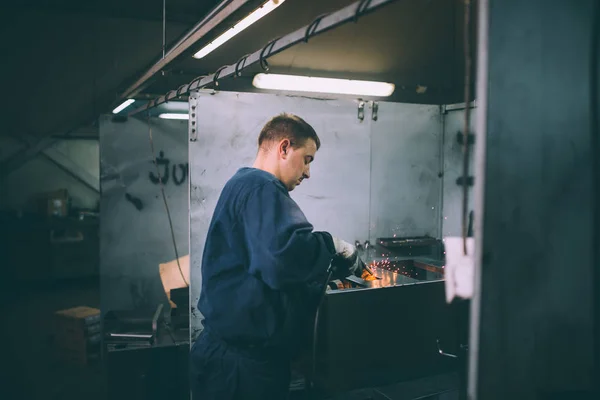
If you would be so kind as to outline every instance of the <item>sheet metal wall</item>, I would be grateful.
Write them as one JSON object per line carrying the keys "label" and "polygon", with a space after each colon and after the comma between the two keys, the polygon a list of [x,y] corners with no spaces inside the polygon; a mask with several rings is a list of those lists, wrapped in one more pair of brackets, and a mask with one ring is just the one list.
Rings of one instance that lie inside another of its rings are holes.
{"label": "sheet metal wall", "polygon": [[590,127],[590,91],[599,88],[592,88],[590,68],[593,6],[595,1],[535,1],[501,0],[482,3],[479,26],[489,27],[489,35],[483,32],[482,39],[478,107],[483,142],[478,139],[478,156],[482,169],[477,171],[476,192],[481,191],[482,203],[476,202],[478,209],[483,211],[479,267],[480,287],[476,287],[473,334],[471,391],[474,398],[490,400],[511,398],[544,399],[599,398],[591,395],[591,389],[599,374],[592,369],[594,349],[599,344],[593,333],[593,272],[599,262],[591,258],[600,244],[594,241],[593,158],[599,156],[592,146]]}
{"label": "sheet metal wall", "polygon": [[[444,130],[443,151],[443,162],[444,166],[443,183],[443,189],[442,230],[442,236],[462,236],[462,203],[463,197],[462,186],[457,185],[456,180],[463,175],[463,155],[462,144],[458,143],[456,138],[457,132],[464,132],[464,109],[456,109],[447,111],[443,116]],[[469,188],[468,209],[474,211],[474,198],[473,189]],[[474,147],[472,147],[469,165],[470,175],[473,176],[474,164]],[[472,134],[474,131],[476,117],[475,110],[472,108],[470,125]]]}
{"label": "sheet metal wall", "polygon": [[442,128],[439,106],[379,102],[377,121],[372,122],[371,142],[372,160],[371,164],[370,231],[371,240],[381,237],[429,235],[436,238],[440,236],[439,215],[441,208],[441,181],[440,177]]}
{"label": "sheet metal wall", "polygon": [[326,100],[293,96],[224,92],[213,94],[202,92],[198,95],[197,113],[198,139],[190,144],[191,200],[190,207],[191,229],[191,265],[192,339],[201,331],[201,316],[195,308],[199,297],[201,284],[201,261],[207,229],[222,187],[238,168],[251,165],[257,152],[257,138],[261,128],[271,117],[285,111],[297,114],[305,118],[319,133],[322,145],[311,168],[311,178],[293,191],[292,195],[317,230],[326,230],[349,241],[370,239],[383,236],[429,234],[439,237],[441,204],[440,158],[442,131],[439,107],[393,103],[378,103],[377,120],[373,120],[373,109],[367,103],[363,121],[357,117],[358,102],[346,100]]}
{"label": "sheet metal wall", "polygon": [[311,177],[291,193],[317,230],[327,230],[350,241],[368,239],[369,197],[369,166],[370,162],[369,133],[370,118],[360,121],[357,117],[357,104],[351,101],[319,100],[297,97],[244,93],[220,92],[214,95],[200,93],[198,101],[198,141],[190,143],[191,197],[191,264],[192,338],[196,337],[201,328],[201,316],[195,308],[199,298],[201,283],[200,267],[206,232],[222,187],[238,168],[251,165],[256,155],[258,134],[265,123],[272,117],[284,111],[296,114],[306,119],[319,133],[322,145],[311,168]]}
{"label": "sheet metal wall", "polygon": [[[175,259],[175,255],[168,220],[159,185],[154,182],[155,172],[149,140],[148,122],[130,118],[124,123],[111,122],[111,115],[100,118],[101,196],[100,257],[101,289],[101,307],[103,312],[113,309],[132,309],[145,306],[155,306],[162,302],[168,311],[168,304],[159,275],[159,264]],[[161,174],[165,174],[166,159],[169,161],[169,178],[165,180],[165,191],[171,214],[179,256],[189,254],[188,181],[186,165],[188,161],[187,142],[187,122],[151,119],[152,134],[157,158],[162,160]]]}

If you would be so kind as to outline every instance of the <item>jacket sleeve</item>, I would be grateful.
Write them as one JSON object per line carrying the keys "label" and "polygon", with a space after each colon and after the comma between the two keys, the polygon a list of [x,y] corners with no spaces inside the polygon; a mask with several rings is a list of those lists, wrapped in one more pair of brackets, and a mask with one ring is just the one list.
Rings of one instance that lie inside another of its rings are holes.
{"label": "jacket sleeve", "polygon": [[307,283],[322,275],[328,267],[335,251],[331,234],[324,232],[314,232],[312,227],[299,207],[283,188],[279,188],[274,182],[267,182],[250,193],[241,211],[249,259],[249,273],[259,278],[273,289],[278,290],[300,283]]}

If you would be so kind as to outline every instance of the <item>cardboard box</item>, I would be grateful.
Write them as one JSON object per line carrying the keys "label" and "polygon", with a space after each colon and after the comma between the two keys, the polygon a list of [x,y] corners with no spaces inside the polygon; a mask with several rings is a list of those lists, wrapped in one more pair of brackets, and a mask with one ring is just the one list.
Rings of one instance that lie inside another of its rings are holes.
{"label": "cardboard box", "polygon": [[163,287],[172,308],[176,307],[175,303],[171,302],[170,293],[172,289],[184,288],[189,287],[190,277],[190,257],[188,255],[176,259],[159,265],[159,273]]}
{"label": "cardboard box", "polygon": [[55,351],[57,358],[63,361],[80,365],[86,365],[91,357],[100,352],[100,334],[100,310],[88,307],[77,307],[71,309],[63,310],[56,312],[54,318],[54,337]]}

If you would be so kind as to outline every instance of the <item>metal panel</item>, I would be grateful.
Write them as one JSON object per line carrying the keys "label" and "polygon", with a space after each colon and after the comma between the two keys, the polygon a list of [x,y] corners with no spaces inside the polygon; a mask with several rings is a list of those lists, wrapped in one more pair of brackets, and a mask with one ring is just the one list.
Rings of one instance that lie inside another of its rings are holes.
{"label": "metal panel", "polygon": [[[159,185],[156,178],[149,138],[148,122],[131,118],[121,123],[112,122],[110,116],[102,116],[100,121],[101,193],[100,265],[101,281],[101,307],[103,312],[113,309],[131,309],[163,303],[168,310],[168,304],[159,275],[159,264],[175,259],[175,255],[168,220]],[[164,181],[165,192],[170,209],[179,257],[189,253],[188,229],[187,129],[185,121],[175,121],[151,119],[152,134],[157,158]]]}
{"label": "metal panel", "polygon": [[[462,204],[463,198],[462,187],[457,184],[457,179],[462,176],[462,167],[463,157],[462,144],[458,143],[457,138],[457,133],[464,131],[464,103],[462,109],[454,105],[450,105],[445,108],[447,112],[443,117],[443,163],[444,167],[443,174],[443,187],[442,230],[442,236],[462,236]],[[472,187],[469,191],[468,210],[474,210],[474,201]],[[469,165],[471,172],[474,168],[474,148],[472,145],[471,149]],[[470,125],[471,133],[474,133],[475,119],[475,114],[472,110]],[[471,177],[474,174],[470,172]]]}
{"label": "metal panel", "polygon": [[598,343],[593,334],[593,304],[591,275],[599,262],[591,258],[600,244],[593,241],[593,213],[597,205],[593,201],[593,161],[597,154],[590,132],[590,55],[594,1],[532,1],[505,0],[480,2],[480,65],[478,83],[478,124],[476,194],[476,212],[477,217],[476,282],[473,301],[472,332],[470,398],[490,400],[512,398],[543,399],[592,398],[591,389],[598,376],[593,374],[593,349]]}
{"label": "metal panel", "polygon": [[371,205],[371,217],[370,236],[372,240],[380,237],[429,235],[433,237],[440,237],[439,217],[441,209],[440,146],[442,137],[441,130],[441,116],[439,106],[381,102],[379,105],[377,121],[372,122]]}
{"label": "metal panel", "polygon": [[240,167],[252,165],[257,149],[257,138],[261,128],[272,117],[282,112],[294,113],[304,118],[315,128],[323,143],[311,168],[311,178],[293,191],[292,195],[317,230],[326,230],[347,240],[366,239],[368,231],[369,191],[369,139],[370,121],[367,117],[362,121],[357,118],[357,103],[352,101],[326,100],[278,95],[219,92],[213,95],[202,93],[198,100],[197,116],[198,134],[197,141],[190,143],[191,199],[191,265],[192,339],[201,331],[201,316],[195,309],[200,294],[201,280],[201,259],[208,227],[221,190],[226,182]]}
{"label": "metal panel", "polygon": [[[449,371],[455,368],[455,361],[440,355],[437,351],[437,340],[447,344],[456,341],[453,316],[444,300],[444,281],[409,284],[372,289],[354,289],[328,292],[325,297],[321,308],[317,346],[317,369],[315,379],[319,385],[337,393],[352,389],[385,385]],[[352,310],[351,318],[347,310]]]}

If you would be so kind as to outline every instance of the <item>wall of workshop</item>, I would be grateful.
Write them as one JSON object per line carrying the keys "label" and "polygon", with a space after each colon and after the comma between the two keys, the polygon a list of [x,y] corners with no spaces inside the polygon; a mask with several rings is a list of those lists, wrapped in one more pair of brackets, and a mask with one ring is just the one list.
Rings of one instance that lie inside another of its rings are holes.
{"label": "wall of workshop", "polygon": [[[17,169],[2,174],[0,193],[0,241],[5,247],[2,251],[3,282],[33,282],[46,283],[58,280],[96,276],[98,269],[98,227],[94,220],[79,221],[73,218],[48,219],[46,206],[38,200],[41,194],[66,188],[71,198],[72,208],[97,209],[99,202],[99,193],[73,176],[84,174],[91,183],[99,186],[99,146],[97,140],[66,140],[55,142],[51,148],[46,149]],[[18,155],[25,145],[11,138],[3,137],[0,143],[2,151],[0,163]],[[80,239],[73,241],[59,239],[67,230],[72,238],[77,234]],[[71,173],[67,172],[51,160],[50,155],[70,168]]]}
{"label": "wall of workshop", "polygon": [[[99,193],[85,185],[76,178],[59,167],[46,155],[42,152],[30,161],[18,169],[9,173],[2,181],[2,193],[0,207],[4,209],[27,212],[36,211],[35,197],[41,193],[49,192],[61,189],[67,189],[71,198],[73,207],[89,209],[96,209],[99,201]],[[52,148],[70,160],[79,169],[99,180],[99,146],[97,140],[65,140],[55,143]],[[6,159],[12,153],[22,147],[8,138],[2,144],[14,142],[6,148],[1,159]],[[72,172],[77,174],[77,170]]]}

